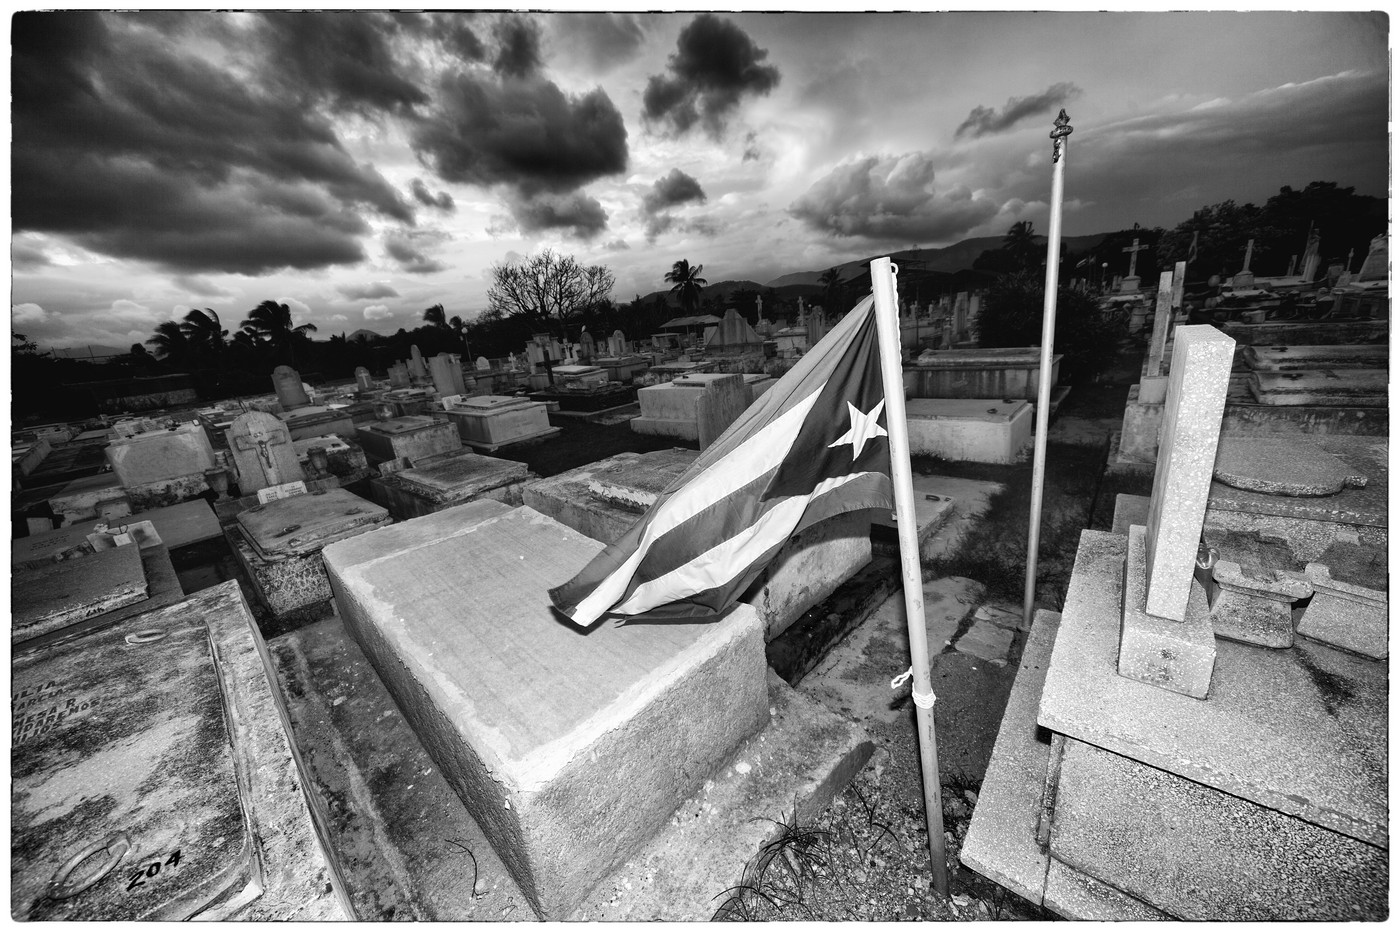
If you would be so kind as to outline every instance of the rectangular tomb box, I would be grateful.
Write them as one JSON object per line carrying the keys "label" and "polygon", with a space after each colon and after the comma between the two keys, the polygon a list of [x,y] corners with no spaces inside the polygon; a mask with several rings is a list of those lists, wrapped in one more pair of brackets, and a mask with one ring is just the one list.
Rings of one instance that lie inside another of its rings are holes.
{"label": "rectangular tomb box", "polygon": [[[522,493],[525,504],[594,539],[609,545],[619,539],[668,488],[691,466],[699,452],[676,448],[639,454],[628,452],[527,484]],[[860,511],[834,516],[791,538],[742,598],[758,612],[768,641],[778,636],[811,607],[817,605],[871,560],[870,512]]]}
{"label": "rectangular tomb box", "polygon": [[456,426],[450,422],[425,415],[410,415],[360,426],[357,439],[372,465],[404,457],[411,461],[461,448],[462,443]]}
{"label": "rectangular tomb box", "polygon": [[241,512],[226,531],[232,550],[249,577],[257,596],[277,617],[331,599],[331,594],[320,552],[328,543],[369,532],[392,522],[385,508],[337,487],[319,493],[310,493],[273,501]]}
{"label": "rectangular tomb box", "polygon": [[120,480],[114,473],[109,472],[73,480],[48,499],[51,510],[66,524],[99,517],[101,503],[124,498],[125,493]]}
{"label": "rectangular tomb box", "polygon": [[90,547],[84,538],[83,544],[68,551],[69,557],[63,560],[35,560],[12,570],[11,589],[12,644],[74,628],[89,620],[147,599],[149,590],[137,542],[89,553]]}
{"label": "rectangular tomb box", "polygon": [[354,539],[333,544],[324,553],[340,613],[404,713],[537,912],[545,920],[563,919],[604,878],[669,821],[674,810],[725,764],[740,743],[763,727],[769,716],[761,626],[751,608],[741,605],[713,624],[598,626],[586,633],[556,617],[546,591],[576,573],[603,546],[530,509],[479,501],[396,525],[374,540]]}
{"label": "rectangular tomb box", "polygon": [[594,365],[557,365],[552,370],[556,383],[575,386],[580,388],[598,386],[608,381],[607,372],[601,367]]}
{"label": "rectangular tomb box", "polygon": [[14,659],[12,670],[11,916],[19,920],[111,921],[116,920],[345,920],[343,891],[317,840],[297,764],[263,665],[261,640],[236,581],[227,581],[196,596],[63,645],[50,646]]}
{"label": "rectangular tomb box", "polygon": [[[905,384],[912,398],[1011,399],[1035,400],[1038,390],[1041,352],[1038,347],[1017,348],[929,350],[922,353],[904,373]],[[1051,384],[1057,383],[1063,354],[1053,354],[1051,366]]]}
{"label": "rectangular tomb box", "polygon": [[346,408],[334,408],[323,406],[311,406],[280,414],[279,417],[287,424],[291,438],[295,441],[305,438],[327,435],[343,435],[352,436],[355,431],[355,424],[351,413]]}
{"label": "rectangular tomb box", "polygon": [[560,430],[551,426],[548,419],[548,408],[546,404],[516,397],[486,395],[461,399],[445,412],[447,418],[455,425],[461,439],[467,445],[477,449],[490,450],[510,444],[557,434]]}
{"label": "rectangular tomb box", "polygon": [[[356,444],[352,444],[340,435],[323,435],[293,440],[292,444],[303,471],[309,475],[308,457],[311,447],[322,447],[326,451],[330,472],[337,476],[349,476],[367,470],[369,465],[364,450]],[[347,433],[353,437],[353,430]]]}
{"label": "rectangular tomb box", "polygon": [[213,450],[206,433],[200,424],[191,422],[170,430],[151,431],[115,439],[106,447],[105,456],[123,486],[129,488],[194,475],[203,476],[204,471],[216,467]]}
{"label": "rectangular tomb box", "polygon": [[715,440],[748,406],[752,400],[748,384],[740,374],[698,373],[677,377],[669,383],[639,389],[637,396],[640,414],[629,423],[633,431],[640,434],[671,437],[699,442],[702,448]]}
{"label": "rectangular tomb box", "polygon": [[1030,441],[1033,428],[1033,406],[1024,400],[982,399],[910,398],[905,402],[910,454],[939,457],[943,459],[992,463],[1015,463]]}
{"label": "rectangular tomb box", "polygon": [[392,516],[401,520],[436,512],[482,498],[497,500],[512,506],[520,505],[522,486],[535,477],[524,463],[481,455],[464,449],[420,460],[412,467],[373,478],[370,483],[375,500],[386,507]]}

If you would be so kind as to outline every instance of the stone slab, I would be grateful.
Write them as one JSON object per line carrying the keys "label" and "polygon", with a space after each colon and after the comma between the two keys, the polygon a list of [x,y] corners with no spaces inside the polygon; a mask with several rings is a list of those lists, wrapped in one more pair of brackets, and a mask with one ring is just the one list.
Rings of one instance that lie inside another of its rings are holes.
{"label": "stone slab", "polygon": [[1116,496],[1111,530],[1113,534],[1126,536],[1131,525],[1145,525],[1150,505],[1150,497],[1121,493]]}
{"label": "stone slab", "polygon": [[1122,618],[1118,656],[1118,673],[1122,676],[1198,699],[1207,697],[1216,657],[1215,640],[1206,593],[1201,583],[1193,578],[1184,620],[1165,619],[1146,611],[1147,565],[1146,530],[1143,526],[1130,526],[1124,572]]}
{"label": "stone slab", "polygon": [[85,519],[98,517],[98,504],[103,501],[123,496],[124,492],[117,474],[108,472],[73,480],[47,499],[52,511],[66,523],[71,523]]}
{"label": "stone slab", "polygon": [[[939,531],[951,518],[957,507],[957,501],[949,492],[952,487],[947,478],[929,475],[916,474],[911,478],[914,495],[915,513],[921,559],[930,560],[933,556],[931,549]],[[898,554],[897,523],[894,512],[875,510],[871,514],[872,528],[872,546],[878,550],[892,543],[894,553]]]}
{"label": "stone slab", "polygon": [[870,759],[875,747],[861,728],[789,687],[770,671],[768,677],[769,726],[743,744],[713,778],[677,809],[668,824],[599,886],[568,918],[577,921],[701,921],[711,919],[722,900],[719,895],[742,881],[746,863],[781,831],[774,821],[781,816],[807,825],[815,821]]}
{"label": "stone slab", "polygon": [[1388,593],[1334,579],[1325,565],[1311,562],[1306,569],[1306,575],[1314,590],[1313,595],[1297,625],[1297,634],[1379,660],[1388,659]]}
{"label": "stone slab", "polygon": [[1250,395],[1260,404],[1274,406],[1340,406],[1387,407],[1389,370],[1383,369],[1351,369],[1294,371],[1273,373],[1267,372],[1250,372],[1246,384]]}
{"label": "stone slab", "polygon": [[458,430],[452,423],[426,415],[408,415],[402,417],[361,425],[358,429],[358,440],[372,464],[405,457],[412,461],[435,454],[460,449],[462,445]]}
{"label": "stone slab", "polygon": [[1388,321],[1383,320],[1373,321],[1271,322],[1256,324],[1229,322],[1222,326],[1223,331],[1241,344],[1257,346],[1266,345],[1310,346],[1367,343],[1387,340],[1389,335]]}
{"label": "stone slab", "polygon": [[106,457],[124,487],[133,487],[203,472],[216,466],[213,450],[205,430],[199,424],[189,423],[172,430],[144,433],[128,438],[118,438],[109,443],[105,451]]}
{"label": "stone slab", "polygon": [[1045,896],[1048,854],[1037,840],[1043,788],[1051,752],[1049,734],[1037,725],[1037,713],[1052,650],[1060,622],[1060,614],[1040,609],[1035,615],[1018,670],[960,854],[963,864],[1033,903],[1040,904]]}
{"label": "stone slab", "polygon": [[[715,624],[602,626],[583,633],[554,616],[545,591],[580,570],[602,545],[526,507],[502,512],[498,503],[472,503],[396,526],[398,546],[385,541],[362,563],[363,547],[330,545],[324,553],[340,613],[536,910],[545,919],[566,916],[601,878],[633,853],[744,739],[769,719],[758,616],[742,603]],[[437,538],[440,521],[415,529],[414,523],[450,515],[460,525],[450,537]]]}
{"label": "stone slab", "polygon": [[236,523],[250,543],[264,560],[274,561],[314,554],[330,543],[345,537],[361,534],[390,523],[391,518],[385,509],[344,489],[334,488],[271,501],[244,511],[237,516]]}
{"label": "stone slab", "polygon": [[1118,890],[1078,871],[1051,857],[1047,872],[1043,906],[1070,921],[1152,921],[1171,920],[1169,916]]}
{"label": "stone slab", "polygon": [[1038,719],[1050,729],[1376,845],[1388,845],[1386,732],[1387,684],[1385,665],[1301,640],[1283,651],[1219,640],[1210,696],[1203,702],[1118,676],[1116,667],[1126,541],[1120,536],[1088,530],[1082,533]]}
{"label": "stone slab", "polygon": [[911,398],[905,403],[911,454],[945,459],[995,463],[1011,463],[1017,461],[1030,440],[1033,429],[1033,405],[1023,400],[1006,401],[998,398]]}
{"label": "stone slab", "polygon": [[33,569],[19,569],[12,573],[11,592],[12,644],[67,628],[90,618],[147,599],[148,584],[144,576],[139,548],[133,543],[111,549],[82,555],[77,558],[45,564]]}
{"label": "stone slab", "polygon": [[1318,369],[1385,368],[1389,357],[1389,346],[1383,343],[1321,346],[1243,346],[1239,355],[1250,370],[1261,372],[1282,372]]}
{"label": "stone slab", "polygon": [[533,477],[525,463],[480,455],[465,449],[417,461],[419,465],[371,479],[371,487],[377,500],[399,519],[412,518],[485,497],[497,500],[513,506],[521,504],[521,489]]}
{"label": "stone slab", "polygon": [[206,629],[194,626],[165,627],[139,619],[66,645],[51,646],[17,660],[12,667],[14,705],[19,707],[13,726],[11,911],[14,918],[29,920],[181,920],[203,915],[209,920],[228,916],[230,904],[256,897],[262,885],[255,842],[246,825],[215,655]]}
{"label": "stone slab", "polygon": [[1217,481],[1211,484],[1208,511],[1212,513],[1224,511],[1343,523],[1384,528],[1388,526],[1388,438],[1309,435],[1304,442],[1341,461],[1352,473],[1368,477],[1364,487],[1347,486],[1335,495],[1322,497],[1279,496],[1256,491],[1236,488]]}
{"label": "stone slab", "polygon": [[1220,439],[1213,475],[1214,479],[1231,487],[1273,495],[1299,497],[1332,496],[1348,486],[1359,487],[1366,485],[1368,478],[1317,446],[1297,438],[1224,437]]}
{"label": "stone slab", "polygon": [[1191,921],[1261,922],[1379,920],[1387,918],[1388,853],[1383,849],[1070,738],[1062,755],[1049,848],[1057,859],[1176,918]]}

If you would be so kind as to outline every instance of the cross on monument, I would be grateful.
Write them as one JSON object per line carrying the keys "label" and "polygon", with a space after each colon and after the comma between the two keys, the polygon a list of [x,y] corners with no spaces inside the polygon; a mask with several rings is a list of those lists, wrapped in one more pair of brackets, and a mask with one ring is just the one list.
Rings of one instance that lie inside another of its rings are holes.
{"label": "cross on monument", "polygon": [[243,451],[256,451],[263,463],[268,480],[274,485],[287,481],[269,449],[271,447],[290,443],[289,437],[280,431],[268,430],[259,426],[250,429],[247,435],[235,436],[231,438],[235,449]]}
{"label": "cross on monument", "polygon": [[1132,246],[1123,248],[1122,251],[1130,254],[1130,267],[1128,273],[1129,278],[1134,277],[1136,273],[1137,252],[1149,248],[1145,245],[1139,245],[1139,238],[1134,238]]}
{"label": "cross on monument", "polygon": [[1251,265],[1252,253],[1255,240],[1252,238],[1248,240],[1247,247],[1242,270],[1246,272],[1251,270]]}

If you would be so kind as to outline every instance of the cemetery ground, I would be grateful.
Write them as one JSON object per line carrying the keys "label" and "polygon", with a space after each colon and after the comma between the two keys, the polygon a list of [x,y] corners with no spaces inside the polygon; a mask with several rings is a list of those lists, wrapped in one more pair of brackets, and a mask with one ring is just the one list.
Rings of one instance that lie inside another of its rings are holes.
{"label": "cemetery ground", "polygon": [[[951,900],[931,892],[918,747],[908,686],[891,691],[888,681],[910,664],[900,590],[795,685],[798,691],[857,721],[875,744],[874,756],[827,809],[801,820],[790,809],[765,815],[771,838],[749,861],[737,886],[713,891],[713,919],[868,920],[1040,919],[1043,911],[961,866],[958,857],[1027,636],[1020,620],[1032,467],[1029,447],[1021,463],[997,465],[915,458],[914,472],[952,497],[956,506],[933,542],[934,556],[924,564],[926,607],[941,620],[930,632],[931,678],[934,691]],[[314,611],[274,622],[254,608],[292,708],[292,721],[319,792],[360,920],[423,919],[444,915],[483,920],[529,919],[533,913],[488,845],[471,845],[471,821],[337,617]],[[1075,388],[1050,423],[1036,606],[1060,609],[1081,530],[1111,528],[1114,495],[1149,492],[1151,474],[1106,474],[1110,437],[1121,425],[1124,402],[1140,365],[1140,349],[1126,352],[1098,385]],[[642,452],[685,445],[632,433],[624,416],[601,423],[553,415],[558,437],[507,453],[545,477],[624,451]],[[235,559],[221,556],[211,565],[180,570],[248,583]],[[898,578],[897,556],[886,546],[876,556]],[[346,748],[342,738],[352,730],[364,735],[362,747]],[[607,901],[612,880],[605,880],[589,899]],[[292,696],[314,688],[318,697]]]}

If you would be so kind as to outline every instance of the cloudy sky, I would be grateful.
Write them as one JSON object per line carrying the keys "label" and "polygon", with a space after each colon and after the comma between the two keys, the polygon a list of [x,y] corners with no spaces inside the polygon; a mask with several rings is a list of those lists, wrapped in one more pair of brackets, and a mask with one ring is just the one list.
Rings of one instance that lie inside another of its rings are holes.
{"label": "cloudy sky", "polygon": [[1260,203],[1283,186],[1327,179],[1369,195],[1387,195],[1388,21],[1381,13],[1041,13],[303,14],[250,13],[20,14],[12,18],[12,327],[47,346],[130,345],[192,307],[213,308],[232,330],[259,301],[274,297],[328,334],[415,326],[435,302],[468,319],[485,308],[492,263],[551,247],[615,271],[618,301],[658,289],[675,259],[704,264],[708,280],[772,278],[906,246],[944,246],[970,236],[999,235],[1019,219],[1046,229],[1051,123],[1062,106],[1073,118],[1064,221],[1066,235],[1181,222],[1197,207],[1229,198]]}

